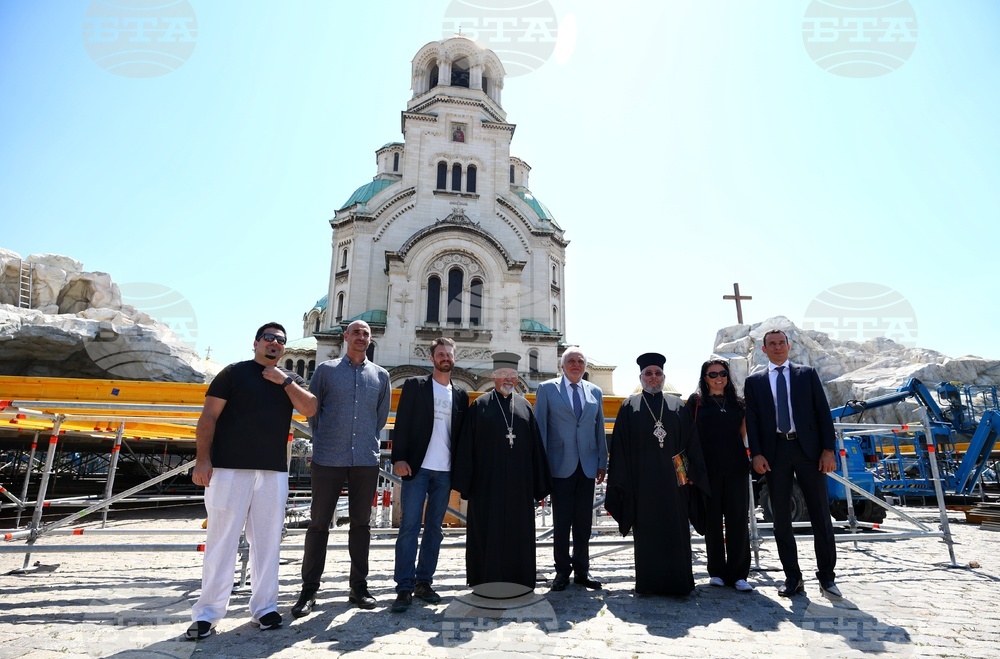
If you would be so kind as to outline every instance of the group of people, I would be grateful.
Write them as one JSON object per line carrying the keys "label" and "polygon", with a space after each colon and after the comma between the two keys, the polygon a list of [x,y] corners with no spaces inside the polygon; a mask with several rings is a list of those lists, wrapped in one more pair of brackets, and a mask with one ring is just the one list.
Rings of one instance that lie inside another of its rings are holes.
{"label": "group of people", "polygon": [[[402,514],[395,547],[395,613],[406,612],[415,598],[432,603],[442,600],[432,586],[443,536],[442,525],[452,489],[467,500],[466,569],[468,586],[501,582],[533,589],[536,583],[535,518],[537,503],[551,494],[555,575],[550,590],[563,591],[572,583],[595,590],[603,587],[590,573],[589,554],[595,486],[608,477],[606,507],[624,533],[633,532],[637,594],[686,595],[694,589],[689,523],[706,536],[710,584],[750,592],[749,493],[747,477],[751,469],[766,476],[771,490],[775,537],[786,580],[778,595],[791,596],[804,591],[791,524],[792,475],[798,478],[812,519],[820,586],[829,596],[841,596],[834,581],[835,550],[826,494],[825,473],[833,470],[833,424],[816,371],[788,362],[788,337],[778,329],[763,336],[769,368],[746,379],[745,401],[738,398],[725,361],[714,359],[703,363],[698,388],[687,402],[663,392],[665,356],[651,352],[638,357],[641,391],[624,400],[607,441],[601,389],[584,379],[588,359],[578,347],[567,348],[562,357],[562,376],[540,384],[534,406],[516,392],[518,354],[494,353],[493,389],[470,404],[468,393],[450,382],[455,363],[455,342],[442,336],[431,343],[432,374],[405,381],[398,401],[391,453],[393,472],[402,479]],[[302,588],[290,614],[297,618],[311,614],[321,585],[330,528],[342,489],[347,486],[349,518],[349,602],[365,610],[378,605],[367,585],[371,503],[377,487],[380,457],[379,434],[388,419],[391,395],[388,371],[366,359],[372,331],[364,321],[353,321],[344,332],[345,356],[319,364],[307,390],[301,377],[277,367],[288,335],[279,323],[267,323],[255,333],[254,359],[227,366],[210,385],[198,427],[194,483],[206,487],[205,503],[209,518],[201,595],[192,610],[191,640],[209,637],[227,610],[240,533],[249,541],[252,573],[251,622],[266,631],[283,625],[277,609],[279,545],[287,490],[287,441],[293,408],[309,418],[313,437],[311,516],[301,568]]]}

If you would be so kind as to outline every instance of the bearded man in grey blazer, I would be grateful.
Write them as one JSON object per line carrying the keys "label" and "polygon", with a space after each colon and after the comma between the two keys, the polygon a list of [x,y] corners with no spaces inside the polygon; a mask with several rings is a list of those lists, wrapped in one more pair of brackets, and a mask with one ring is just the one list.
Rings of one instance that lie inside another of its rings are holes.
{"label": "bearded man in grey blazer", "polygon": [[[608,454],[601,389],[583,379],[587,365],[586,357],[580,348],[570,347],[564,353],[562,359],[563,376],[542,383],[536,393],[535,414],[550,466],[553,484],[551,497],[554,523],[554,554],[556,574],[551,587],[553,591],[564,591],[569,582],[570,571],[574,573],[574,582],[591,589],[600,589],[602,584],[590,576],[589,569],[589,540],[591,534],[595,484],[603,482],[607,470]],[[569,551],[569,537],[572,529],[573,555]]]}

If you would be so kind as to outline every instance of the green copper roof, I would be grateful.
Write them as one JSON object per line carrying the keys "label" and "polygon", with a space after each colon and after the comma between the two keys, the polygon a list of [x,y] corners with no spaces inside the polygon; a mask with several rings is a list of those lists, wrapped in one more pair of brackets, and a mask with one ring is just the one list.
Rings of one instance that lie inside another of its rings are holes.
{"label": "green copper roof", "polygon": [[314,306],[315,309],[326,310],[328,302],[328,295],[325,295],[317,301]]}
{"label": "green copper roof", "polygon": [[391,179],[377,179],[358,188],[342,206],[341,208],[346,208],[358,203],[365,203],[387,187],[398,181]]}
{"label": "green copper roof", "polygon": [[554,218],[546,206],[529,192],[518,191],[515,193],[530,206],[542,220],[554,221]]}
{"label": "green copper roof", "polygon": [[529,319],[522,319],[520,322],[520,330],[523,332],[556,334],[559,333],[554,330],[537,321]]}
{"label": "green copper roof", "polygon": [[348,323],[358,320],[364,321],[370,325],[385,325],[387,320],[387,310],[369,310],[348,320]]}

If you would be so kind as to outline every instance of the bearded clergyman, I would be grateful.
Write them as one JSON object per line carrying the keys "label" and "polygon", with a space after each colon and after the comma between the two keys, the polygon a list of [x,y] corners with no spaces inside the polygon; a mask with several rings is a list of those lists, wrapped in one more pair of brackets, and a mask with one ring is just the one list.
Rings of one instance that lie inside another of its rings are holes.
{"label": "bearded clergyman", "polygon": [[519,354],[502,352],[494,354],[493,391],[482,395],[471,404],[465,417],[453,464],[452,487],[468,500],[466,553],[467,581],[469,586],[497,582],[516,583],[533,590],[536,580],[535,512],[537,503],[551,492],[551,476],[545,452],[532,407],[524,397],[514,392],[518,382],[517,365]]}
{"label": "bearded clergyman", "polygon": [[610,452],[606,509],[616,520],[623,535],[633,531],[636,579],[635,594],[686,596],[694,589],[692,566],[689,505],[698,494],[696,487],[708,494],[708,481],[703,456],[691,416],[685,409],[680,398],[663,394],[665,357],[658,353],[645,353],[639,357],[641,391],[625,399],[617,415],[609,448]]}

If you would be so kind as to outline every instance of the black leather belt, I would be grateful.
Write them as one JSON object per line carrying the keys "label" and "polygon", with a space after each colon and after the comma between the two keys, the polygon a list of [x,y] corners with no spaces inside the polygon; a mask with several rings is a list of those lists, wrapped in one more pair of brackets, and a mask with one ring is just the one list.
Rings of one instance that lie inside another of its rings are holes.
{"label": "black leather belt", "polygon": [[794,432],[782,433],[780,432],[776,433],[776,438],[784,440],[789,440],[789,441],[797,439],[797,433],[793,431]]}

